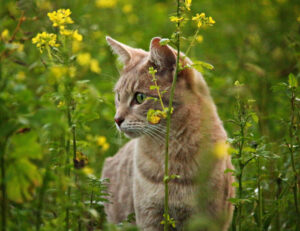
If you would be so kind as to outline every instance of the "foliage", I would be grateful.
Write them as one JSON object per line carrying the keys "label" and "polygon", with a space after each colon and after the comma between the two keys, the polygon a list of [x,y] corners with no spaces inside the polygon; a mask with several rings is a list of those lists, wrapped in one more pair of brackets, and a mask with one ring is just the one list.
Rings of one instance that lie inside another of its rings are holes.
{"label": "foliage", "polygon": [[[117,151],[127,139],[117,136],[113,126],[114,106],[113,85],[119,74],[114,64],[114,58],[105,42],[105,35],[110,35],[131,46],[148,49],[150,38],[157,36],[165,38],[161,43],[175,45],[180,30],[180,50],[195,61],[193,67],[202,72],[209,86],[229,136],[230,149],[236,170],[226,170],[236,176],[237,197],[230,200],[236,207],[231,230],[299,230],[299,153],[300,141],[299,126],[300,114],[299,91],[300,66],[299,48],[300,6],[297,0],[229,1],[206,0],[200,1],[181,0],[181,15],[175,15],[176,2],[155,0],[149,1],[124,0],[54,1],[43,0],[21,1],[3,0],[1,6],[0,41],[0,104],[1,224],[3,230],[137,230],[129,223],[132,219],[117,226],[106,223],[102,203],[107,201],[106,182],[100,179],[103,160]],[[161,111],[152,113],[149,118],[162,119],[173,110],[164,110],[164,104]],[[196,221],[191,229],[195,229],[207,221],[202,218]],[[166,215],[167,223],[176,226],[176,222]],[[155,89],[160,90],[154,81]],[[198,12],[205,12],[209,17]]]}

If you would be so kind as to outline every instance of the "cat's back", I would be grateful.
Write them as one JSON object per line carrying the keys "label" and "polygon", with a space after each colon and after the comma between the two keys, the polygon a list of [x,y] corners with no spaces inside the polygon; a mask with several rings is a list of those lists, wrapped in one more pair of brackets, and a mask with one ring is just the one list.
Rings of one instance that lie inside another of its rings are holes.
{"label": "cat's back", "polygon": [[108,185],[109,201],[114,203],[105,203],[105,211],[107,215],[108,221],[118,223],[126,219],[129,214],[134,213],[133,201],[132,192],[132,177],[133,173],[132,171],[134,144],[136,140],[132,140],[127,143],[119,150],[117,154],[112,157],[110,157],[105,160],[102,172],[102,178],[110,181]]}

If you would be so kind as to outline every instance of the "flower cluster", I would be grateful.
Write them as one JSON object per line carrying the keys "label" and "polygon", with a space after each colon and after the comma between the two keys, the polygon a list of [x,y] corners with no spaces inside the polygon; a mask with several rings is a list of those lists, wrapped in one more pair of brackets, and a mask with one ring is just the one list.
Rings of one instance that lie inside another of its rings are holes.
{"label": "flower cluster", "polygon": [[98,136],[97,138],[97,142],[98,146],[102,147],[103,152],[104,151],[108,150],[110,145],[109,146],[109,142],[108,144],[107,141],[106,137],[102,136]]}
{"label": "flower cluster", "polygon": [[55,34],[51,33],[41,32],[43,33],[39,33],[32,39],[32,43],[35,44],[36,44],[37,48],[39,48],[40,52],[42,53],[44,48],[51,47],[57,47],[60,45],[56,43],[57,37]]}
{"label": "flower cluster", "polygon": [[197,12],[196,16],[192,17],[192,20],[197,22],[197,27],[199,28],[203,26],[214,26],[212,25],[216,23],[215,22],[213,18],[209,16],[210,17],[206,17],[205,13],[202,13],[198,14]]}
{"label": "flower cluster", "polygon": [[91,57],[90,53],[84,52],[86,53],[79,53],[77,57],[77,60],[78,64],[84,67],[89,67],[92,72],[97,73],[99,74],[101,71],[101,67],[100,69],[99,64],[97,60]]}
{"label": "flower cluster", "polygon": [[59,27],[60,31],[60,34],[66,36],[72,36],[72,38],[78,41],[82,41],[82,35],[78,33],[78,30],[72,30],[66,29],[66,25],[69,24],[73,24],[74,22],[71,18],[70,16],[72,12],[71,13],[70,9],[59,9],[59,10],[51,12],[48,13],[48,16],[51,21],[52,21],[53,25],[53,27]]}
{"label": "flower cluster", "polygon": [[59,9],[59,10],[51,12],[50,12],[47,14],[49,18],[53,23],[53,26],[56,27],[63,27],[67,24],[73,24],[74,22],[70,17],[71,13],[70,9]]}

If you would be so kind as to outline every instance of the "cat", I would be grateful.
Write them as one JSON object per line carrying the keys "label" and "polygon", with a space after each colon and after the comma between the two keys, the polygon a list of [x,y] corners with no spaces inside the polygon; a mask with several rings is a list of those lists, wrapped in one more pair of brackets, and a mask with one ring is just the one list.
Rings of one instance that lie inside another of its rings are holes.
{"label": "cat", "polygon": [[[150,90],[150,86],[154,84],[149,73],[149,66],[157,70],[156,77],[161,90],[167,90],[162,97],[165,105],[169,104],[170,90],[176,66],[176,51],[168,45],[161,45],[159,36],[152,39],[149,52],[131,47],[121,43],[107,36],[106,39],[113,52],[117,54],[124,65],[121,75],[114,88],[116,109],[115,122],[118,129],[132,139],[121,148],[116,155],[105,160],[101,177],[110,179],[108,190],[111,196],[110,203],[104,204],[108,222],[119,223],[125,220],[129,214],[135,213],[137,226],[142,230],[149,231],[163,230],[162,224],[164,209],[164,147],[166,120],[162,120],[157,124],[153,124],[147,121],[147,110],[152,109],[162,109],[159,101],[147,99],[148,96],[157,97],[156,90]],[[233,169],[230,156],[225,153],[222,157],[216,158],[213,151],[216,144],[226,142],[227,136],[221,121],[218,116],[216,107],[212,99],[207,85],[201,74],[193,68],[187,68],[180,71],[176,85],[173,104],[174,111],[171,116],[171,125],[169,155],[169,167],[170,175],[175,174],[181,176],[169,182],[169,207],[170,217],[174,218],[176,227],[172,230],[183,230],[189,219],[195,214],[200,214],[211,219],[212,222],[219,224],[219,230],[227,230],[231,221],[233,207],[227,199],[234,197],[233,176],[229,173],[223,173],[226,168]],[[182,52],[180,60],[183,66],[193,64]]]}

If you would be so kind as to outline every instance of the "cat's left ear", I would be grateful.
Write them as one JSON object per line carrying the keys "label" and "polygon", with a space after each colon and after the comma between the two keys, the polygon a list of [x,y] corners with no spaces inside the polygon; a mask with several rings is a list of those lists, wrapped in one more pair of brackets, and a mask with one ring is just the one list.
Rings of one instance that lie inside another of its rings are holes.
{"label": "cat's left ear", "polygon": [[126,45],[115,40],[108,36],[106,36],[107,43],[109,44],[112,49],[114,53],[118,55],[121,62],[126,65],[127,64],[129,63],[132,57],[132,50],[134,49]]}
{"label": "cat's left ear", "polygon": [[172,49],[172,48],[167,45],[161,45],[160,43],[161,39],[162,38],[157,37],[153,38],[150,44],[150,61],[154,63],[160,70],[173,70],[176,63],[176,56]]}

